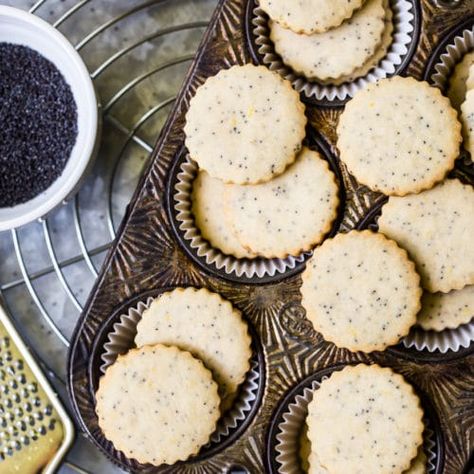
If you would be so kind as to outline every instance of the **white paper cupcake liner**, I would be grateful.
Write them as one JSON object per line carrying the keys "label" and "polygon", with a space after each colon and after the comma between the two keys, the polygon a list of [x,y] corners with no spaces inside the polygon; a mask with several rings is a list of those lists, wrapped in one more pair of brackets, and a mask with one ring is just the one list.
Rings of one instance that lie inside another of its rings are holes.
{"label": "white paper cupcake liner", "polygon": [[447,89],[449,79],[454,70],[455,66],[459,63],[467,52],[474,50],[474,25],[469,29],[465,29],[458,35],[453,38],[452,42],[447,45],[444,53],[441,54],[439,60],[434,67],[434,71],[430,78],[433,84],[444,91]]}
{"label": "white paper cupcake liner", "polygon": [[[250,362],[250,368],[235,400],[231,408],[224,413],[219,420],[215,431],[211,437],[209,444],[216,444],[220,442],[235,430],[241,422],[245,420],[257,398],[260,379],[260,374],[257,359],[254,355]],[[104,345],[104,350],[101,356],[101,364],[100,369],[103,374],[107,368],[114,363],[119,355],[127,353],[131,348],[135,347],[134,341],[137,330],[137,325],[141,318],[144,311],[150,306],[154,299],[153,297],[149,297],[145,300],[140,302],[135,306],[129,309],[127,313],[122,314],[118,320],[113,326]]]}
{"label": "white paper cupcake liner", "polygon": [[[298,394],[294,398],[283,415],[277,430],[275,450],[277,454],[276,460],[279,465],[278,474],[301,474],[303,471],[301,466],[300,453],[300,443],[301,435],[306,419],[308,412],[308,405],[312,401],[314,392],[327,377],[323,377],[320,381],[313,381],[310,387],[306,387]],[[435,434],[430,424],[429,418],[425,416],[424,421],[425,426],[423,447],[427,458],[427,473],[431,474],[435,472],[436,464],[436,449]]]}
{"label": "white paper cupcake liner", "polygon": [[393,14],[393,22],[394,28],[393,41],[385,57],[365,76],[340,85],[324,85],[307,79],[295,73],[290,67],[285,65],[280,57],[275,51],[274,46],[270,38],[268,23],[268,18],[264,11],[258,6],[253,11],[252,25],[258,52],[264,63],[272,70],[276,71],[292,83],[296,90],[311,99],[330,101],[342,101],[352,97],[359,90],[364,88],[367,84],[392,75],[396,72],[398,67],[409,52],[411,43],[414,39],[415,26],[414,5],[411,0],[390,0],[390,4]]}
{"label": "white paper cupcake liner", "polygon": [[427,350],[430,352],[440,352],[444,354],[450,351],[457,351],[464,348],[468,348],[474,340],[474,320],[469,323],[460,326],[454,329],[447,329],[438,332],[434,331],[427,331],[415,326],[403,340],[403,345],[408,348],[415,348],[418,350]]}
{"label": "white paper cupcake liner", "polygon": [[192,251],[209,266],[229,274],[233,274],[239,277],[254,278],[272,277],[291,271],[299,264],[305,261],[311,256],[313,252],[305,252],[297,256],[290,256],[284,259],[275,258],[271,259],[262,258],[248,259],[241,259],[228,255],[213,247],[202,236],[194,221],[191,197],[193,183],[198,171],[198,165],[187,155],[180,165],[174,190],[174,208],[178,225],[183,237],[189,244]]}

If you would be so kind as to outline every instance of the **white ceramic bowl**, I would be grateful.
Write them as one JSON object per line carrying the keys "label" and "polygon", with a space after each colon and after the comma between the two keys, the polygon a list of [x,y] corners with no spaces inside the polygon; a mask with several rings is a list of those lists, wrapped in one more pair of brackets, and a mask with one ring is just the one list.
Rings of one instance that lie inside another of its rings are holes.
{"label": "white ceramic bowl", "polygon": [[63,172],[49,188],[28,202],[11,207],[0,208],[0,231],[15,228],[44,216],[54,208],[62,203],[76,191],[80,180],[83,176],[96,151],[99,119],[98,114],[98,104],[93,84],[88,71],[81,58],[69,41],[57,30],[48,23],[34,15],[12,7],[0,6],[0,42],[6,42],[25,45],[37,51],[53,63],[62,73],[66,81],[70,86],[77,106],[78,122],[78,132],[75,144]]}

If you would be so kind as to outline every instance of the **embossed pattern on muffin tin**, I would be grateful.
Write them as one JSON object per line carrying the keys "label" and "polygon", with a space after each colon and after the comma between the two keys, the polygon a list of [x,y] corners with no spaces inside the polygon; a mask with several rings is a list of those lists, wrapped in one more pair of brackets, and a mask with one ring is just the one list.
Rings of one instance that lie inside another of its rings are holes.
{"label": "embossed pattern on muffin tin", "polygon": [[258,5],[258,0],[250,0],[246,13],[246,32],[253,57],[256,61],[267,65],[271,70],[276,71],[292,83],[294,88],[302,94],[304,98],[312,103],[331,106],[338,106],[342,105],[353,96],[356,91],[361,89],[371,82],[403,72],[407,66],[415,49],[419,34],[420,13],[417,7],[417,2],[412,0],[389,0],[393,16],[392,20],[394,27],[392,35],[393,40],[384,58],[365,75],[339,85],[322,84],[315,80],[309,80],[284,63],[281,57],[275,50],[273,43],[270,38],[269,19],[267,15]]}
{"label": "embossed pattern on muffin tin", "polygon": [[[465,469],[470,453],[474,451],[474,440],[471,435],[474,427],[474,345],[454,353],[437,354],[398,347],[372,354],[352,353],[324,341],[305,318],[301,310],[301,275],[288,273],[271,281],[232,279],[195,260],[186,249],[173,225],[169,208],[168,190],[173,168],[181,155],[184,141],[183,128],[186,110],[196,89],[206,78],[231,65],[248,63],[253,60],[245,34],[245,15],[249,0],[221,0],[151,160],[132,201],[113,248],[109,255],[76,330],[69,358],[69,387],[72,405],[81,427],[103,452],[125,469],[151,473],[226,473],[232,467],[240,466],[252,474],[266,472],[267,440],[275,411],[287,393],[309,376],[333,366],[361,362],[387,365],[400,373],[424,393],[438,416],[441,433],[440,449],[449,454],[441,471],[445,474],[459,474]],[[88,375],[91,371],[98,377],[103,347],[97,332],[106,333],[104,322],[126,302],[151,290],[156,291],[173,286],[189,286],[206,287],[221,294],[244,313],[262,348],[265,371],[265,387],[255,407],[237,436],[228,438],[205,456],[193,458],[177,465],[143,468],[116,451],[100,432],[94,410],[94,386]],[[422,79],[435,47],[465,18],[474,18],[474,1],[464,0],[454,8],[447,8],[432,0],[415,1],[420,11],[420,40],[404,73]],[[347,231],[359,227],[384,200],[382,195],[370,191],[349,175],[343,164],[339,163],[346,199],[339,231]],[[319,107],[307,102],[307,113],[311,127],[319,131],[331,150],[335,150],[335,128],[341,108]],[[470,183],[474,183],[474,177],[465,174]]]}

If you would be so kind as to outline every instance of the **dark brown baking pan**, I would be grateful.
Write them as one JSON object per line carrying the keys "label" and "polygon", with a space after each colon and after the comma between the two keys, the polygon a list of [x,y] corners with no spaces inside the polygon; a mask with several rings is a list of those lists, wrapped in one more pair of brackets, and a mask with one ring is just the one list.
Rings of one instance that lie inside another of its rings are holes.
{"label": "dark brown baking pan", "polygon": [[[461,350],[444,353],[407,349],[403,343],[389,350],[368,355],[348,352],[324,341],[306,319],[300,303],[300,274],[305,262],[292,269],[262,278],[240,278],[207,264],[194,254],[176,222],[173,188],[177,167],[185,155],[183,128],[185,114],[196,87],[208,77],[231,65],[263,61],[255,47],[253,13],[256,5],[254,0],[221,0],[218,6],[181,91],[119,230],[116,241],[108,256],[76,329],[70,351],[68,385],[72,405],[79,424],[89,438],[110,458],[124,469],[135,472],[224,473],[239,465],[250,473],[278,472],[280,468],[275,455],[275,433],[282,413],[301,388],[336,368],[358,362],[375,363],[391,367],[409,380],[421,396],[433,435],[435,456],[430,473],[461,474],[467,467],[474,445],[474,344]],[[213,445],[205,447],[200,455],[176,466],[143,466],[117,452],[101,433],[94,410],[94,390],[101,373],[101,356],[107,336],[123,312],[145,297],[175,286],[206,287],[221,294],[241,310],[250,326],[254,342],[254,354],[260,375],[258,396],[247,416],[228,437]],[[344,101],[316,101],[303,95],[310,124],[306,143],[322,152],[339,178],[343,202],[333,233],[375,225],[384,197],[359,184],[338,160],[335,145],[335,127]],[[452,39],[474,23],[474,0],[414,0],[415,27],[407,58],[396,72],[430,81],[436,64]],[[474,179],[469,158],[459,158],[455,172],[472,185]]]}

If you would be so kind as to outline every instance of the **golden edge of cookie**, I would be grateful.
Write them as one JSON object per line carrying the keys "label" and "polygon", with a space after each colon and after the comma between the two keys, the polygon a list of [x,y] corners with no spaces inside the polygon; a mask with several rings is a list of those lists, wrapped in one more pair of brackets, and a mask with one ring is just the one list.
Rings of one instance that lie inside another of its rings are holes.
{"label": "golden edge of cookie", "polygon": [[[263,253],[251,248],[248,244],[244,244],[239,237],[235,230],[233,232],[243,247],[257,256],[268,259],[275,258],[284,259],[290,256],[297,256],[302,253],[307,252],[313,249],[322,242],[331,230],[334,223],[338,216],[339,208],[341,203],[340,201],[339,194],[340,188],[335,174],[330,167],[326,159],[317,151],[318,157],[324,164],[326,168],[331,174],[331,181],[334,186],[336,191],[333,197],[333,202],[327,205],[333,209],[332,215],[328,219],[325,227],[321,230],[311,239],[305,245],[298,245],[284,252],[278,253]],[[229,223],[232,224],[231,212],[227,208],[226,211]],[[223,201],[226,202],[228,197]]]}
{"label": "golden edge of cookie", "polygon": [[[218,73],[206,79],[204,83],[199,85],[189,103],[188,110],[185,117],[185,122],[183,129],[185,136],[185,145],[191,158],[198,163],[199,167],[207,172],[212,178],[220,179],[223,183],[243,185],[260,184],[270,181],[284,172],[296,159],[303,146],[303,141],[306,136],[306,127],[308,123],[308,119],[306,115],[306,105],[301,101],[299,93],[293,87],[291,83],[276,72],[272,71],[263,65],[255,65],[251,63],[244,64],[246,65],[235,66],[225,69],[221,69]],[[187,115],[191,109],[193,101],[202,85],[212,83],[218,76],[219,72],[226,71],[236,67],[243,68],[259,68],[271,74],[276,78],[291,92],[295,99],[295,106],[300,109],[298,114],[302,122],[300,129],[301,133],[298,141],[299,147],[293,154],[288,156],[288,162],[282,163],[279,167],[275,167],[273,171],[258,180],[249,182],[235,182],[227,180],[215,175],[210,171],[201,165],[198,155],[192,154],[187,144],[187,130],[189,123],[187,119]]]}
{"label": "golden edge of cookie", "polygon": [[286,21],[284,17],[275,18],[271,16],[271,15],[259,1],[260,7],[268,16],[272,20],[278,23],[283,27],[292,31],[299,34],[307,34],[307,35],[326,32],[341,26],[343,22],[351,18],[362,6],[366,0],[360,0],[358,7],[355,7],[352,11],[348,11],[344,17],[337,21],[335,21],[330,25],[325,28],[320,28],[316,25],[312,28],[298,28],[293,26]]}
{"label": "golden edge of cookie", "polygon": [[[122,354],[118,356],[116,361],[111,365],[101,377],[99,381],[99,386],[95,395],[96,400],[95,407],[95,412],[100,421],[100,412],[99,405],[97,401],[100,390],[107,382],[106,375],[109,371],[116,370],[117,365],[122,363],[130,354],[142,352],[152,352],[157,349],[165,348],[176,353],[181,354],[191,360],[196,361],[202,366],[203,371],[209,378],[212,384],[215,388],[215,395],[216,415],[213,423],[214,427],[209,434],[209,438],[216,429],[218,421],[221,415],[219,408],[221,400],[218,394],[218,386],[213,378],[212,373],[204,364],[201,360],[195,357],[188,351],[182,350],[174,346],[170,346],[162,344],[157,344],[153,345],[149,345],[138,348],[132,348],[126,354]],[[99,424],[99,427],[106,439],[110,441],[116,450],[122,452],[127,458],[135,460],[142,464],[151,464],[149,459],[134,455],[131,451],[123,447],[117,446],[113,440],[113,432],[111,438],[107,434],[112,432]],[[165,464],[173,464],[179,461],[185,461],[191,457],[197,455],[205,444],[204,442],[198,446],[196,442],[196,448],[186,456],[178,456],[174,459],[168,460],[159,464],[152,464],[158,466]]]}
{"label": "golden edge of cookie", "polygon": [[[419,81],[412,77],[403,77],[403,82],[421,83],[430,90],[437,96],[436,100],[446,104],[446,109],[449,117],[454,126],[453,133],[458,136],[457,140],[453,140],[453,148],[458,151],[453,151],[451,160],[446,166],[439,170],[438,174],[432,177],[431,180],[418,183],[409,187],[400,187],[394,190],[388,190],[375,184],[369,184],[355,175],[350,168],[346,161],[342,159],[340,149],[338,148],[340,158],[344,163],[351,175],[355,177],[358,182],[365,185],[374,191],[376,191],[388,196],[395,196],[402,197],[411,194],[417,194],[425,190],[430,189],[440,182],[444,180],[453,167],[456,160],[459,156],[462,140],[462,126],[458,118],[458,113],[453,107],[449,99],[442,94],[441,90],[431,85],[425,81]],[[354,99],[364,97],[366,93],[371,91],[376,85],[376,83],[371,83],[364,89],[358,92],[346,105],[345,111],[352,106]],[[344,111],[339,117],[335,135],[339,138],[340,134],[340,128],[343,121]],[[394,76],[385,80],[397,80],[398,76]]]}
{"label": "golden edge of cookie", "polygon": [[[163,295],[176,294],[183,296],[187,294],[206,293],[208,297],[217,300],[222,304],[228,307],[233,314],[239,319],[241,325],[245,330],[246,339],[245,344],[247,349],[248,356],[246,360],[246,369],[238,382],[236,379],[236,385],[240,385],[245,379],[247,374],[250,369],[250,360],[252,356],[252,351],[251,346],[252,340],[249,331],[248,323],[244,319],[241,311],[233,306],[231,302],[223,297],[219,294],[211,291],[206,288],[184,287],[177,287],[177,288],[164,292],[153,300],[156,301],[160,299]],[[143,320],[143,317],[149,309],[146,309],[137,325],[137,333],[138,333],[140,325]],[[206,368],[210,370],[203,361],[201,361]],[[194,358],[200,359],[191,353]],[[190,351],[181,350],[185,353]]]}
{"label": "golden edge of cookie", "polygon": [[439,333],[441,333],[446,330],[454,330],[458,328],[463,325],[468,324],[474,318],[470,317],[468,320],[459,322],[460,323],[454,324],[449,323],[447,324],[429,324],[425,323],[417,322],[417,325],[421,330],[426,331],[431,331]]}
{"label": "golden edge of cookie", "polygon": [[[419,434],[418,439],[413,446],[410,454],[410,458],[403,466],[400,466],[401,472],[403,472],[410,468],[413,461],[418,454],[419,447],[423,445],[423,434],[425,427],[424,423],[423,423],[424,411],[421,405],[421,400],[411,384],[400,374],[389,367],[383,367],[377,364],[367,364],[362,363],[355,365],[346,365],[343,369],[335,371],[331,374],[329,378],[323,381],[318,389],[319,390],[324,383],[326,387],[330,387],[332,380],[332,384],[340,378],[344,378],[344,374],[351,373],[366,372],[368,368],[382,372],[388,372],[393,376],[400,381],[400,386],[405,388],[407,393],[417,400],[417,408],[418,414],[415,422],[419,424],[418,430]],[[308,438],[312,444],[313,443],[311,436],[313,429],[312,418],[308,414],[306,421],[308,428]],[[317,403],[317,397],[315,396],[308,406],[308,410],[310,413],[312,402]]]}
{"label": "golden edge of cookie", "polygon": [[[417,315],[421,309],[421,298],[422,294],[421,279],[416,270],[415,264],[410,258],[406,250],[399,246],[394,240],[390,239],[380,232],[375,232],[368,230],[358,231],[354,230],[349,232],[374,236],[385,243],[389,245],[400,254],[405,261],[412,276],[410,283],[418,290],[418,306],[414,309],[411,323],[407,322],[405,329],[405,333],[399,338],[395,336],[387,342],[379,344],[361,344],[356,346],[343,343],[338,339],[334,337],[332,339],[326,338],[325,334],[321,331],[317,323],[318,320],[317,313],[311,311],[311,305],[305,304],[305,295],[303,289],[305,282],[314,270],[312,267],[307,265],[302,274],[302,285],[301,289],[302,299],[302,305],[306,311],[306,316],[313,326],[315,330],[321,334],[325,340],[334,344],[338,347],[347,349],[353,352],[361,352],[368,353],[376,351],[382,351],[391,346],[396,344],[409,333],[411,328],[416,324],[417,319]],[[335,237],[329,240],[335,241],[339,240],[349,233],[338,233]]]}

